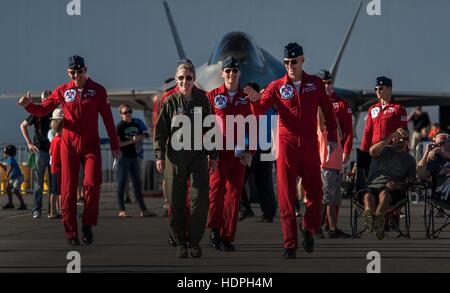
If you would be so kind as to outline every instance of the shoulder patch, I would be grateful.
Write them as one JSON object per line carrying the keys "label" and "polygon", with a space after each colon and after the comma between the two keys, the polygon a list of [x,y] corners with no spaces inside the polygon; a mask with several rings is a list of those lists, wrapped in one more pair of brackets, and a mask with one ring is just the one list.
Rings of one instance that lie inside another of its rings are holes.
{"label": "shoulder patch", "polygon": [[378,107],[374,107],[376,108],[372,108],[370,112],[372,120],[373,119],[375,118],[378,117],[380,110],[380,108]]}
{"label": "shoulder patch", "polygon": [[282,99],[291,99],[294,95],[294,91],[292,85],[288,84],[286,84],[282,86],[279,91]]}
{"label": "shoulder patch", "polygon": [[216,95],[214,98],[214,104],[215,108],[220,109],[224,109],[227,105],[227,97],[223,95]]}
{"label": "shoulder patch", "polygon": [[67,103],[68,103],[72,102],[76,100],[76,93],[75,89],[68,89],[70,90],[66,90],[64,94],[64,98]]}

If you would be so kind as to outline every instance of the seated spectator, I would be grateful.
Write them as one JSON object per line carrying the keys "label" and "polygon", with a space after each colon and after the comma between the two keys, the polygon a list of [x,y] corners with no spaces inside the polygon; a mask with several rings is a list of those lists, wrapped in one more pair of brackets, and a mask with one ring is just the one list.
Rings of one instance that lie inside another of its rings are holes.
{"label": "seated spectator", "polygon": [[433,140],[438,133],[440,133],[440,128],[439,123],[433,123],[430,130],[429,135],[429,139],[432,140]]}
{"label": "seated spectator", "polygon": [[385,221],[385,214],[389,208],[405,198],[404,189],[407,181],[414,181],[416,176],[416,168],[415,159],[410,155],[406,149],[409,139],[409,133],[407,129],[399,128],[379,142],[374,145],[370,148],[370,154],[372,157],[367,183],[367,189],[358,195],[364,195],[358,199],[364,204],[365,208],[363,215],[367,230],[372,233],[375,229],[377,239],[383,239],[385,235],[384,229]]}
{"label": "seated spectator", "polygon": [[450,205],[450,136],[445,133],[439,133],[434,140],[435,144],[430,144],[427,149],[422,158],[419,162],[417,168],[417,173],[419,178],[428,178],[432,176],[435,178],[436,186],[433,196],[437,199]]}
{"label": "seated spectator", "polygon": [[429,137],[429,135],[428,128],[424,127],[425,128],[422,128],[420,132],[419,143],[422,142],[427,142],[431,141]]}

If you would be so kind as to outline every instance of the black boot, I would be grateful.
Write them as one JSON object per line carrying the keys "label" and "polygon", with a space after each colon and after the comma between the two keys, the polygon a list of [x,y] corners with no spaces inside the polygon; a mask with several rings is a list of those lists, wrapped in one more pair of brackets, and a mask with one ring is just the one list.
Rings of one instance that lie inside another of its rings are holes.
{"label": "black boot", "polygon": [[286,259],[295,259],[296,257],[296,250],[294,249],[289,249],[285,248],[283,251],[283,252],[282,256]]}
{"label": "black boot", "polygon": [[210,239],[210,246],[218,250],[222,249],[221,248],[221,241],[219,232],[215,229],[213,229],[211,230]]}
{"label": "black boot", "polygon": [[186,243],[183,243],[179,246],[178,246],[176,254],[177,259],[178,258],[188,258],[188,249]]}
{"label": "black boot", "polygon": [[301,229],[301,232],[303,237],[302,242],[303,247],[307,253],[312,253],[314,249],[314,239],[313,235],[310,231],[303,229]]}
{"label": "black boot", "polygon": [[229,241],[227,240],[223,240],[222,238],[222,242],[223,250],[226,251],[236,251],[236,249],[234,245]]}
{"label": "black boot", "polygon": [[83,235],[82,241],[86,244],[88,244],[88,245],[93,243],[93,235],[91,225],[83,225],[82,231]]}

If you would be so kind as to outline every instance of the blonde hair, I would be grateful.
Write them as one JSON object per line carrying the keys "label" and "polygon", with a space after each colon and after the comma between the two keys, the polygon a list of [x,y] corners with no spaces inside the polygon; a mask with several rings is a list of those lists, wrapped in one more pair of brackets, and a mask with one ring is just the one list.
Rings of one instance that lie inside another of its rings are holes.
{"label": "blonde hair", "polygon": [[123,104],[119,105],[118,109],[120,114],[121,114],[123,108],[126,108],[131,109],[131,107],[127,104]]}

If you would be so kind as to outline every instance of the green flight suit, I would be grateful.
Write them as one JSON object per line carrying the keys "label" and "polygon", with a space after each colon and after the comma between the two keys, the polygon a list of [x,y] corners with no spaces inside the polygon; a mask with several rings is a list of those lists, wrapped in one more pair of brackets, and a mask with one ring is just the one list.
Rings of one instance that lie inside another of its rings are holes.
{"label": "green flight suit", "polygon": [[[191,245],[198,245],[203,237],[206,225],[209,206],[209,179],[208,156],[212,159],[216,159],[217,155],[216,151],[197,150],[193,150],[194,138],[194,116],[201,113],[202,117],[201,124],[206,116],[212,114],[211,108],[207,97],[197,89],[193,89],[191,102],[186,102],[179,91],[167,97],[164,103],[155,125],[154,148],[157,160],[165,160],[165,169],[164,173],[165,189],[169,202],[171,213],[169,220],[169,225],[176,242],[182,245],[189,241]],[[172,126],[172,119],[178,115],[184,115],[188,117],[192,126],[191,137],[191,150],[174,150],[171,142],[172,136],[181,141],[180,137],[175,134],[181,127]],[[188,232],[189,239],[186,239],[186,219],[185,215],[186,207],[187,183],[190,179],[190,212]],[[204,134],[209,128],[203,128],[201,133]]]}

